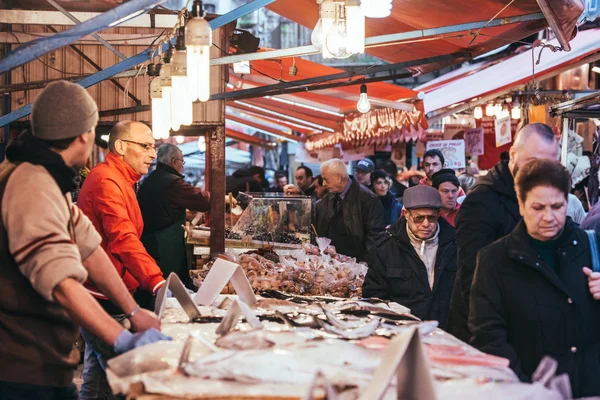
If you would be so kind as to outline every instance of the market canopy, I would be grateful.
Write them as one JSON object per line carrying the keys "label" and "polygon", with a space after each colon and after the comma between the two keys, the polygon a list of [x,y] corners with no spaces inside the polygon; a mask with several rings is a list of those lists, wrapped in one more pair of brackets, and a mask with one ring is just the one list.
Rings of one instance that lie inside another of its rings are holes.
{"label": "market canopy", "polygon": [[[463,0],[405,0],[393,2],[392,13],[389,17],[381,19],[366,19],[366,37],[400,34],[405,32],[443,27],[481,21],[487,21],[497,18],[505,18],[543,12],[545,19],[527,20],[513,24],[507,23],[478,30],[467,30],[456,32],[446,29],[436,30],[435,34],[425,38],[402,40],[400,35],[398,40],[389,45],[367,48],[365,52],[389,63],[397,63],[428,58],[433,56],[457,54],[453,60],[427,64],[412,68],[415,72],[422,73],[440,69],[445,66],[469,60],[476,56],[536,33],[550,25],[560,38],[562,47],[569,50],[568,42],[574,35],[575,25],[584,8],[582,0],[521,0],[517,2],[500,2],[496,0],[480,0],[470,3]],[[271,10],[295,22],[312,29],[318,21],[319,9],[316,0],[295,0],[293,1],[278,1],[266,6]]]}
{"label": "market canopy", "polygon": [[[521,53],[504,60],[478,64],[461,68],[417,88],[425,93],[425,110],[430,118],[438,116],[448,112],[459,112],[463,110],[485,102],[510,91],[532,80],[532,69],[535,68],[535,79],[540,80],[550,77],[581,64],[592,62],[600,58],[600,29],[590,29],[579,33],[571,42],[573,49],[569,52],[559,51],[553,52],[551,47],[544,49],[538,47]],[[559,42],[555,39],[546,44],[557,48]],[[532,51],[534,55],[532,62]],[[537,64],[538,57],[540,62]]]}

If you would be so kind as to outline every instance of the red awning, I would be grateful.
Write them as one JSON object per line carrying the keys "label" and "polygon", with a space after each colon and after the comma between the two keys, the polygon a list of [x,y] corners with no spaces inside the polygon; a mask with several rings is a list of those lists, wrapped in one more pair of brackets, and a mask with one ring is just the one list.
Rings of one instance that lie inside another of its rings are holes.
{"label": "red awning", "polygon": [[[426,93],[424,103],[426,112],[439,114],[447,111],[464,109],[467,103],[485,101],[489,98],[498,96],[515,89],[528,82],[532,79],[532,58],[531,49],[499,62],[485,63],[460,69],[452,72],[450,78],[445,75],[417,88]],[[539,64],[535,66],[536,80],[544,79],[581,64],[591,62],[600,58],[600,29],[590,29],[579,33],[571,42],[572,51],[568,52],[561,51],[553,52],[548,48],[543,50]],[[541,48],[534,48],[534,58],[537,62]],[[551,40],[548,45],[558,46],[557,40]]]}

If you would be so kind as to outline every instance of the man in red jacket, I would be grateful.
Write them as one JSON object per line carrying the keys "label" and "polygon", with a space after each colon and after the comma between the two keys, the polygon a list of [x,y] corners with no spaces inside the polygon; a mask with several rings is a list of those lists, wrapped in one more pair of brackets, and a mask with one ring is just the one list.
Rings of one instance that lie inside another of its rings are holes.
{"label": "man in red jacket", "polygon": [[[146,293],[154,294],[165,282],[161,271],[152,257],[148,254],[140,240],[144,226],[140,209],[136,197],[135,187],[142,175],[146,174],[156,155],[155,143],[150,128],[141,122],[124,121],[116,124],[111,131],[109,142],[109,152],[104,163],[97,165],[88,175],[81,189],[78,200],[78,205],[86,216],[90,219],[102,238],[101,244],[130,292],[135,294]],[[85,366],[80,398],[112,398],[104,373],[106,362],[113,354],[101,345],[97,338],[82,328],[82,334],[86,343]],[[119,321],[123,313],[113,305],[89,280],[85,286],[107,312]]]}

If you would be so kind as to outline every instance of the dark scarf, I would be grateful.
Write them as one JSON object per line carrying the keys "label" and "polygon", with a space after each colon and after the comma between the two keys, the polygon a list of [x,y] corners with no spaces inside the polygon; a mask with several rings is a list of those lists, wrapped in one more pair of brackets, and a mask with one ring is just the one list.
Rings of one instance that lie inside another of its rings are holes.
{"label": "dark scarf", "polygon": [[57,153],[51,150],[50,146],[45,142],[27,133],[20,136],[9,145],[6,151],[6,156],[8,160],[14,163],[28,162],[35,165],[39,165],[44,167],[57,183],[63,195],[76,189],[77,185],[75,179],[78,171],[66,165],[62,157]]}

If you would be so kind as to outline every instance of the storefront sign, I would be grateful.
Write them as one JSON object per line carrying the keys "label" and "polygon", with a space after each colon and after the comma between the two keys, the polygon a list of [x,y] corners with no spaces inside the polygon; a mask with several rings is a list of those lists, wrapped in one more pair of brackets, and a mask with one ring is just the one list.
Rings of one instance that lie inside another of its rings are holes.
{"label": "storefront sign", "polygon": [[465,147],[466,153],[471,156],[475,156],[484,154],[484,132],[483,128],[471,128],[466,130],[465,137]]}
{"label": "storefront sign", "polygon": [[445,159],[445,167],[453,169],[461,169],[466,167],[465,156],[465,140],[445,140],[441,141],[433,141],[427,143],[427,150],[436,149],[440,150],[443,154]]}
{"label": "storefront sign", "polygon": [[506,144],[511,143],[512,139],[511,130],[511,121],[510,116],[508,116],[500,119],[496,119],[495,123],[495,127],[496,147],[499,147]]}

